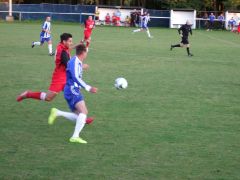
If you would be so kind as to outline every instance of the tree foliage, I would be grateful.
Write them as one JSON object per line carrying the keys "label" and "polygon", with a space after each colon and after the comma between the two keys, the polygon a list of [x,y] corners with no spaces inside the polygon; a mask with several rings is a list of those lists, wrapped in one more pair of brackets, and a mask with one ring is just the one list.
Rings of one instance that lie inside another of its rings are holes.
{"label": "tree foliage", "polygon": [[[168,9],[179,8],[194,9],[202,11],[208,10],[209,11],[214,11],[235,10],[240,10],[240,0],[13,0],[13,2],[30,3],[58,3],[73,4],[102,5],[124,6],[135,6],[147,8],[152,9]],[[1,1],[9,1],[7,0],[0,0]]]}

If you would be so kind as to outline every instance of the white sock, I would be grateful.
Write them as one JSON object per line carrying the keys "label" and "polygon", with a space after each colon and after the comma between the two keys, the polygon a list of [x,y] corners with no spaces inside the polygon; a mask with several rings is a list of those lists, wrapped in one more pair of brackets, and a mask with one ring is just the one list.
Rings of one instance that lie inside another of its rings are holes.
{"label": "white sock", "polygon": [[45,92],[41,92],[40,97],[40,99],[44,101],[46,98],[46,93]]}
{"label": "white sock", "polygon": [[72,137],[74,138],[79,137],[79,135],[84,126],[86,122],[86,116],[87,118],[86,114],[80,113],[78,116],[76,123],[74,132]]}
{"label": "white sock", "polygon": [[78,115],[74,113],[66,112],[59,110],[57,110],[57,114],[55,115],[60,116],[61,116],[73,122],[77,122],[76,121],[78,117]]}
{"label": "white sock", "polygon": [[140,32],[142,30],[140,29],[135,29],[137,30],[133,30],[133,32]]}
{"label": "white sock", "polygon": [[149,30],[145,31],[147,32],[148,37],[151,37],[150,31]]}
{"label": "white sock", "polygon": [[41,43],[39,42],[33,42],[33,45],[41,45]]}
{"label": "white sock", "polygon": [[48,44],[49,55],[50,54],[52,54],[52,44]]}

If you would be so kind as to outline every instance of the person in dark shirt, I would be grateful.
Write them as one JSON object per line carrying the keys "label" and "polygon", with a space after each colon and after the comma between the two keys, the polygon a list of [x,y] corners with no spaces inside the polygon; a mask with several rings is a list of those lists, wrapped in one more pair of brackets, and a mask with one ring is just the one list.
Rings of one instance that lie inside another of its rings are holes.
{"label": "person in dark shirt", "polygon": [[186,24],[181,26],[178,30],[178,32],[182,38],[182,40],[180,44],[172,45],[171,46],[171,50],[176,47],[186,47],[189,58],[190,57],[194,55],[190,53],[190,46],[188,38],[189,34],[189,32],[192,36],[192,31],[190,22],[188,21],[187,20]]}

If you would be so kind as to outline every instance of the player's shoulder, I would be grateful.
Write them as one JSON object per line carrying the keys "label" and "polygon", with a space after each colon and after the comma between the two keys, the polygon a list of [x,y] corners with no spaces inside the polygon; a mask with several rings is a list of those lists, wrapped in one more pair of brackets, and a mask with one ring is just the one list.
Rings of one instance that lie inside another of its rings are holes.
{"label": "player's shoulder", "polygon": [[60,41],[57,45],[57,49],[63,49],[63,45]]}
{"label": "player's shoulder", "polygon": [[76,58],[76,56],[74,56],[70,58],[69,63],[71,64],[75,64]]}
{"label": "player's shoulder", "polygon": [[42,24],[42,26],[45,26],[46,25],[46,21],[45,20]]}

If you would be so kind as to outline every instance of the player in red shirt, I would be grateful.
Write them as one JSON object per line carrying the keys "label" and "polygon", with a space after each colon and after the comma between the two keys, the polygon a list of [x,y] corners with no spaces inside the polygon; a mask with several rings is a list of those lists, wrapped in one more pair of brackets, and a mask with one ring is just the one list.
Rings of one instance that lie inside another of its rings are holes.
{"label": "player in red shirt", "polygon": [[72,35],[67,33],[63,33],[60,37],[61,41],[57,46],[56,54],[55,59],[55,67],[54,71],[52,75],[52,79],[48,92],[38,92],[26,91],[21,94],[17,97],[17,101],[19,102],[25,99],[29,98],[46,101],[52,101],[56,96],[59,92],[63,91],[66,81],[66,67],[67,63],[70,58],[70,48],[72,44]]}
{"label": "player in red shirt", "polygon": [[105,24],[110,25],[111,23],[111,18],[109,14],[108,12],[105,18]]}
{"label": "player in red shirt", "polygon": [[84,36],[84,40],[81,41],[86,43],[87,52],[88,50],[88,48],[90,44],[91,38],[92,29],[95,28],[95,23],[93,19],[92,20],[92,16],[89,16],[87,20],[85,22]]}
{"label": "player in red shirt", "polygon": [[[51,101],[56,97],[58,93],[64,90],[64,87],[66,83],[66,70],[67,64],[70,59],[70,50],[76,47],[74,45],[72,48],[72,35],[68,33],[63,33],[60,37],[61,41],[57,46],[56,54],[55,59],[55,67],[54,71],[52,75],[52,79],[48,92],[39,92],[25,91],[22,93],[17,97],[17,101],[20,102],[25,99],[29,99],[28,98],[46,101]],[[93,120],[95,118],[89,117],[86,121],[87,124],[90,124]],[[67,113],[63,112],[62,112],[61,116],[68,116],[65,118],[69,118]],[[83,64],[83,69],[87,69],[89,67],[87,64]]]}

